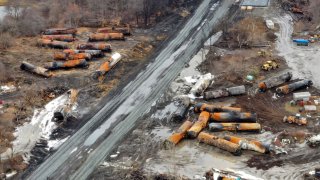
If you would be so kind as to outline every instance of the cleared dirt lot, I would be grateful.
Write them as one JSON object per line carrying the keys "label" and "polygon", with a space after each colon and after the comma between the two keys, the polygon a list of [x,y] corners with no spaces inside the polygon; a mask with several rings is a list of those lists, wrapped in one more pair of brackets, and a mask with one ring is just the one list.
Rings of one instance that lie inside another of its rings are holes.
{"label": "cleared dirt lot", "polygon": [[[318,86],[316,76],[305,76],[303,74],[313,69],[306,66],[298,68],[287,58],[297,56],[298,52],[303,50],[305,59],[313,57],[313,53],[307,54],[308,50],[302,46],[299,51],[291,50],[285,54],[286,43],[292,46],[290,33],[281,25],[276,25],[278,33],[278,41],[271,41],[271,47],[241,49],[237,48],[238,43],[236,39],[231,39],[230,47],[223,36],[218,43],[207,52],[205,52],[206,60],[197,68],[204,74],[209,72],[215,75],[215,82],[206,90],[212,90],[244,84],[248,90],[247,95],[207,101],[214,104],[231,104],[236,107],[240,107],[249,112],[256,112],[258,116],[258,121],[264,129],[260,134],[228,132],[218,132],[212,133],[220,137],[227,135],[235,135],[240,137],[257,139],[264,142],[272,143],[278,138],[285,141],[289,140],[288,144],[284,143],[283,147],[289,154],[273,151],[269,154],[260,154],[246,150],[239,158],[219,149],[202,144],[195,140],[184,140],[174,148],[168,149],[164,148],[163,143],[171,134],[175,130],[183,123],[171,121],[171,114],[173,110],[172,101],[175,91],[169,91],[151,109],[149,115],[141,120],[145,123],[132,132],[129,136],[114,152],[96,171],[92,177],[96,179],[111,178],[130,178],[137,174],[139,178],[144,179],[162,177],[181,179],[200,179],[206,172],[212,168],[233,172],[246,179],[303,179],[303,174],[315,169],[319,154],[316,149],[308,147],[305,140],[310,134],[317,134],[319,130],[319,121],[317,113],[311,115],[307,126],[300,126],[282,122],[284,116],[298,113],[297,108],[291,109],[289,103],[292,99],[292,93],[284,96],[276,96],[274,88],[264,93],[257,92],[257,83],[264,79],[286,70],[292,71],[294,75],[294,80],[312,77],[315,83],[315,87],[300,90],[295,92],[309,91],[314,96],[320,95],[319,89],[314,88]],[[275,59],[280,65],[279,69],[268,71],[259,70],[264,61]],[[194,122],[198,118],[198,114],[194,114],[191,109],[188,114]],[[246,80],[246,76],[250,74],[255,76],[253,81]],[[269,41],[266,36],[262,36],[262,40],[257,38],[256,42]],[[262,50],[267,51],[267,56],[261,56],[257,53]],[[277,15],[273,14],[266,18],[274,17],[276,22]],[[178,77],[177,82],[183,81],[184,77]],[[200,98],[196,98],[195,102],[204,101]],[[259,24],[263,24],[260,19]],[[318,47],[316,43],[314,48]]]}

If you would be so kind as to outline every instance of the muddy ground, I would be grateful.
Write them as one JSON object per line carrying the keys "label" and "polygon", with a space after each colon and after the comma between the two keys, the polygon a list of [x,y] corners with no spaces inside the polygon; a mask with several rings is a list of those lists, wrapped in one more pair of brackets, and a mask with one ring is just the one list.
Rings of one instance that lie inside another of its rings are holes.
{"label": "muddy ground", "polygon": [[[298,114],[297,108],[291,108],[288,102],[292,100],[292,93],[284,96],[275,96],[275,89],[268,90],[265,94],[257,91],[257,83],[264,79],[285,71],[294,71],[294,80],[310,77],[296,75],[297,70],[288,61],[287,56],[281,56],[282,50],[276,49],[285,37],[281,35],[277,36],[269,34],[280,31],[278,24],[273,32],[264,27],[264,18],[277,18],[278,14],[266,15],[271,12],[285,13],[277,3],[273,2],[269,8],[256,10],[259,12],[239,13],[240,18],[236,16],[230,22],[234,23],[229,32],[225,33],[213,47],[207,47],[206,58],[196,69],[200,70],[201,74],[210,73],[215,75],[214,83],[207,90],[212,90],[244,84],[248,90],[247,95],[212,100],[208,103],[223,104],[231,104],[236,107],[240,107],[250,112],[256,112],[258,116],[258,121],[263,127],[261,134],[247,133],[219,132],[214,134],[222,137],[230,134],[242,137],[257,139],[264,142],[273,142],[277,135],[281,134],[281,138],[289,140],[289,144],[284,145],[289,154],[272,152],[268,154],[262,154],[246,151],[239,157],[234,156],[222,150],[199,143],[195,140],[186,139],[172,149],[166,149],[163,144],[167,137],[183,123],[171,120],[172,97],[175,93],[169,90],[156,104],[145,117],[141,119],[141,125],[134,130],[119,147],[115,148],[114,152],[93,174],[90,178],[95,179],[201,179],[210,168],[216,168],[238,173],[249,179],[301,179],[303,174],[308,172],[316,166],[319,155],[318,150],[306,146],[305,139],[311,134],[316,134],[320,131],[318,112],[311,115],[306,126],[284,123],[282,120],[284,116]],[[236,34],[239,26],[244,26],[248,23],[257,28],[259,33],[250,34],[252,38],[244,44],[244,48],[239,48],[239,42],[232,34]],[[280,65],[279,69],[263,72],[260,68],[264,61],[275,59]],[[250,48],[249,44],[255,44],[269,41],[270,47]],[[319,96],[320,92],[316,87],[306,89],[314,96]],[[188,115],[195,121],[198,116],[191,110]],[[254,75],[254,81],[246,81],[246,75]],[[266,51],[266,56],[259,55],[258,51]],[[176,81],[182,81],[183,77],[179,77]],[[205,102],[201,98],[194,101]],[[296,92],[302,92],[307,90],[303,89]]]}
{"label": "muddy ground", "polygon": [[[111,53],[106,53],[105,57],[89,61],[90,65],[88,69],[81,69],[59,70],[54,72],[55,76],[53,78],[45,79],[35,75],[20,70],[20,62],[26,61],[42,67],[45,63],[53,61],[53,53],[62,51],[60,50],[50,49],[37,46],[37,39],[41,36],[33,38],[25,37],[16,39],[13,47],[5,51],[1,51],[0,61],[5,65],[7,80],[0,85],[12,85],[17,87],[16,91],[8,93],[0,94],[0,99],[5,101],[4,113],[0,115],[1,135],[2,139],[0,153],[4,152],[8,147],[11,148],[11,142],[15,139],[12,133],[15,131],[15,127],[20,125],[29,120],[32,115],[34,108],[41,108],[48,102],[72,88],[81,90],[78,97],[78,110],[83,111],[80,115],[79,119],[68,122],[59,126],[52,134],[50,139],[62,139],[71,135],[85,123],[103,104],[105,98],[120,90],[129,82],[147,65],[148,59],[153,56],[166,44],[167,40],[175,33],[179,26],[185,22],[186,17],[182,17],[178,13],[169,15],[154,26],[148,29],[135,29],[131,36],[126,37],[126,41],[114,41],[110,42],[113,48],[113,52],[118,52],[122,54],[124,58],[116,67],[109,72],[103,82],[99,82],[92,80],[92,74],[104,61],[110,57]],[[32,151],[33,156],[30,161],[28,172],[32,171],[38,164],[48,157],[51,152],[45,149],[48,144],[44,141],[40,141]],[[1,173],[13,170],[23,171],[28,165],[22,162],[22,156],[15,156],[18,158],[12,158],[8,161],[2,161],[1,166]],[[89,33],[97,30],[94,28],[84,28],[78,28],[77,38],[79,39],[73,46],[80,42],[86,41]],[[197,6],[190,6],[191,13],[193,8]]]}

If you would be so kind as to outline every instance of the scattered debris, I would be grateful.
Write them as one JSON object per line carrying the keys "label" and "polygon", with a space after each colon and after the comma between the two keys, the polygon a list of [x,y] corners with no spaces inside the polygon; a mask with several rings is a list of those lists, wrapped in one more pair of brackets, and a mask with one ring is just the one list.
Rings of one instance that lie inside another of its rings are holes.
{"label": "scattered debris", "polygon": [[320,134],[313,136],[308,139],[307,140],[308,145],[312,147],[315,147],[320,145]]}

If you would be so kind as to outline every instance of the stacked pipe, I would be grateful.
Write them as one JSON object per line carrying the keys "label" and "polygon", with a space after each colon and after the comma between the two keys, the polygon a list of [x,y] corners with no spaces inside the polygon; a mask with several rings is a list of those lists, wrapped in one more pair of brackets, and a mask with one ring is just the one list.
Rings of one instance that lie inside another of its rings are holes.
{"label": "stacked pipe", "polygon": [[67,49],[62,52],[68,54],[72,54],[87,53],[89,54],[93,57],[103,57],[104,55],[104,53],[100,50],[77,50],[71,49]]}
{"label": "stacked pipe", "polygon": [[279,94],[289,94],[289,93],[294,91],[300,89],[312,86],[313,84],[314,83],[310,80],[300,80],[302,81],[298,81],[287,85],[282,86],[277,88],[276,91]]}
{"label": "stacked pipe", "polygon": [[59,41],[72,42],[76,40],[73,36],[72,34],[65,34],[63,35],[42,35],[42,39],[55,40]]}
{"label": "stacked pipe", "polygon": [[75,35],[77,31],[77,29],[73,28],[51,28],[53,29],[48,29],[43,32],[44,35],[57,35],[66,34],[70,34]]}
{"label": "stacked pipe", "polygon": [[192,122],[188,120],[184,122],[175,133],[174,133],[166,140],[166,144],[169,145],[175,145],[179,143],[186,135],[188,130],[192,127],[193,123],[194,122]]}
{"label": "stacked pipe", "polygon": [[86,60],[84,59],[78,59],[74,60],[71,60],[63,62],[51,62],[49,63],[44,67],[50,70],[64,69],[71,68],[76,68],[78,67],[83,68],[88,67],[88,64]]}
{"label": "stacked pipe", "polygon": [[118,40],[125,40],[124,35],[121,33],[94,33],[96,34],[91,34],[89,38],[89,41],[93,42],[96,41],[103,41]]}
{"label": "stacked pipe", "polygon": [[59,41],[52,40],[46,39],[40,39],[38,42],[39,45],[41,46],[53,48],[62,49],[67,49],[69,48],[69,44],[67,42]]}
{"label": "stacked pipe", "polygon": [[240,86],[232,87],[228,88],[214,91],[209,91],[204,93],[204,99],[206,100],[219,98],[224,97],[232,96],[241,95],[246,93],[246,90],[244,85]]}
{"label": "stacked pipe", "polygon": [[96,31],[99,33],[123,33],[121,34],[128,36],[126,35],[131,35],[131,31],[130,27],[111,27],[113,28],[108,27],[106,28],[101,28]]}
{"label": "stacked pipe", "polygon": [[258,84],[260,90],[262,91],[266,91],[266,90],[280,85],[291,80],[292,76],[292,73],[291,72],[288,72],[281,74],[270,78],[263,81],[259,83],[259,86]]}
{"label": "stacked pipe", "polygon": [[112,51],[111,46],[110,44],[104,43],[81,43],[83,44],[79,44],[77,47],[78,49],[83,50],[99,50],[103,51],[110,52]]}
{"label": "stacked pipe", "polygon": [[206,127],[210,118],[210,113],[209,113],[205,111],[204,111],[202,112],[201,112],[198,119],[188,131],[188,133],[187,131],[189,137],[192,138],[196,138],[201,131]]}
{"label": "stacked pipe", "polygon": [[112,55],[108,61],[102,64],[98,70],[94,72],[93,77],[93,79],[97,79],[96,80],[102,77],[114,67],[122,58],[122,56],[118,53],[116,53]]}
{"label": "stacked pipe", "polygon": [[227,151],[235,155],[241,155],[241,148],[239,144],[231,142],[213,135],[203,132],[201,132],[198,137],[199,142],[202,142],[209,145],[215,146],[219,148]]}
{"label": "stacked pipe", "polygon": [[58,53],[54,53],[54,60],[71,60],[82,59],[91,60],[92,58],[91,54],[87,53],[71,53],[73,54],[69,53],[60,52]]}
{"label": "stacked pipe", "polygon": [[243,138],[232,136],[226,136],[224,139],[233,143],[237,144],[242,148],[240,149],[250,150],[262,153],[268,153],[269,151],[267,145],[265,145],[261,142],[256,140],[248,140]]}
{"label": "stacked pipe", "polygon": [[23,61],[20,67],[21,70],[23,70],[33,73],[37,74],[41,76],[47,77],[51,77],[53,75],[51,74],[47,71],[49,70],[41,67],[36,66],[25,61]]}

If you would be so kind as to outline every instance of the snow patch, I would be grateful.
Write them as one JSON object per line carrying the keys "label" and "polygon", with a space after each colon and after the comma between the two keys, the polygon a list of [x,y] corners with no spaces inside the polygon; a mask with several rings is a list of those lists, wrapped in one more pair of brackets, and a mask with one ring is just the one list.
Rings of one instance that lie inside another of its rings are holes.
{"label": "snow patch", "polygon": [[[24,160],[27,162],[30,156],[30,152],[36,144],[40,139],[49,140],[52,132],[57,126],[55,124],[52,120],[54,111],[63,104],[67,103],[68,95],[64,94],[48,103],[43,109],[36,109],[30,122],[26,122],[21,126],[17,128],[14,134],[16,138],[11,145],[13,145],[12,149],[8,149],[5,153],[1,154],[1,159],[6,159],[10,157],[12,153],[15,154],[19,154],[24,155]],[[55,147],[63,142],[53,141],[47,143],[49,147]]]}
{"label": "snow patch", "polygon": [[11,92],[16,91],[16,87],[13,85],[3,85],[5,86],[0,86],[0,96],[2,94]]}
{"label": "snow patch", "polygon": [[65,138],[60,140],[56,139],[58,140],[49,140],[47,146],[48,146],[47,150],[51,150],[49,149],[55,150],[69,138],[69,136]]}

